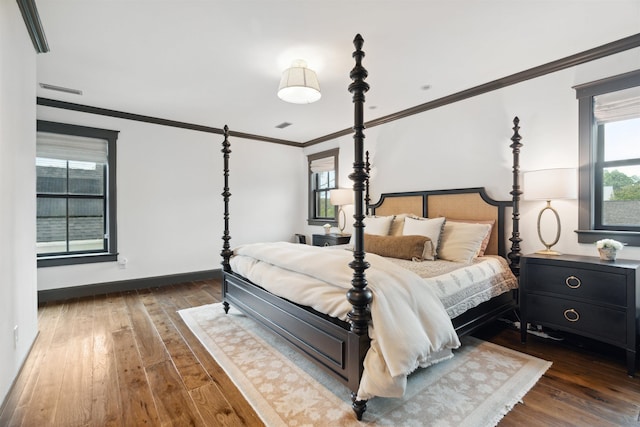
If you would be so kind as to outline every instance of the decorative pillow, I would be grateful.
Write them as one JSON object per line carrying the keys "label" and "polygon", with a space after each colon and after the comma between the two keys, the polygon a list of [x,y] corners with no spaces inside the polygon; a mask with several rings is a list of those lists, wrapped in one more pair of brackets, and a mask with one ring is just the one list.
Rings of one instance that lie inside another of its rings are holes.
{"label": "decorative pillow", "polygon": [[491,237],[492,229],[495,223],[495,220],[475,220],[455,219],[451,219],[447,218],[448,223],[449,222],[469,223],[476,224],[488,224],[491,226],[488,231],[486,236],[483,241],[480,249],[477,256],[483,256],[488,245],[489,241]]}
{"label": "decorative pillow", "polygon": [[[381,235],[385,236],[389,234],[390,229],[394,216],[386,216],[382,217],[370,216],[365,217],[363,221],[365,226],[364,230],[365,234],[377,235]],[[349,245],[353,246],[355,244],[354,239],[354,234],[352,234]]]}
{"label": "decorative pillow", "polygon": [[433,257],[429,258],[426,253],[424,258],[433,260],[438,256],[440,241],[444,223],[445,223],[445,217],[434,218],[430,219],[424,218],[418,218],[407,216],[404,222],[403,235],[419,235],[429,237],[432,243],[433,249]]}
{"label": "decorative pillow", "polygon": [[423,254],[427,248],[429,253],[433,251],[431,241],[428,237],[415,235],[405,236],[388,236],[372,235],[364,233],[364,250],[368,253],[373,253],[381,256],[388,257],[420,261],[423,259]]}
{"label": "decorative pillow", "polygon": [[444,229],[438,252],[438,257],[446,260],[459,262],[470,263],[477,255],[486,236],[489,232],[491,228],[491,224],[475,224],[451,222],[447,221],[444,226]]}
{"label": "decorative pillow", "polygon": [[389,235],[395,236],[399,236],[403,235],[403,230],[405,218],[410,215],[408,214],[399,214],[394,216],[394,218],[391,224],[391,229],[390,227]]}

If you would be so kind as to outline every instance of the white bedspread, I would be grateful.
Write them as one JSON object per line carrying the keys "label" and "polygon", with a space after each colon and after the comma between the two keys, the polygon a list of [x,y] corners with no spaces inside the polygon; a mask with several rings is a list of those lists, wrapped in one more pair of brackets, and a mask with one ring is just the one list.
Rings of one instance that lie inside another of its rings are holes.
{"label": "white bedspread", "polygon": [[[374,254],[367,254],[366,259],[371,265],[366,271],[367,286],[373,294],[371,309],[372,321],[369,328],[371,346],[365,358],[363,375],[358,393],[358,399],[368,399],[375,396],[398,397],[403,396],[406,385],[406,376],[419,367],[425,367],[452,356],[451,349],[459,347],[460,343],[442,303],[430,288],[424,284],[420,277]],[[331,249],[312,246],[280,242],[251,244],[237,248],[231,262],[231,269],[277,295],[335,317],[346,320],[351,307],[346,298],[346,290],[350,289],[353,271],[348,265],[353,259],[352,253],[341,249]]]}

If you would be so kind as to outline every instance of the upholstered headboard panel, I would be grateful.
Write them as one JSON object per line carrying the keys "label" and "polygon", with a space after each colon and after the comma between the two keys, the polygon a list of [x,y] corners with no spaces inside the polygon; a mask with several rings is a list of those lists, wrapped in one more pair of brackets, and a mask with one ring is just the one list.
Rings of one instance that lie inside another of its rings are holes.
{"label": "upholstered headboard panel", "polygon": [[483,221],[488,220],[495,220],[490,241],[485,253],[506,256],[505,208],[512,205],[512,201],[496,201],[489,197],[483,188],[469,188],[467,189],[445,190],[429,190],[425,191],[382,194],[380,200],[371,206],[371,214],[383,216],[406,213],[418,216],[434,218],[443,216],[452,219],[459,219]]}

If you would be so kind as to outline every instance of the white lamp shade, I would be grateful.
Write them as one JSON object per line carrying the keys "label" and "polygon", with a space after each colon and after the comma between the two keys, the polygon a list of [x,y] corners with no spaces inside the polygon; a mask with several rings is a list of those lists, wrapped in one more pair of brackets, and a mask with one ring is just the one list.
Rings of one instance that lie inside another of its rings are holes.
{"label": "white lamp shade", "polygon": [[293,62],[292,66],[283,72],[278,91],[278,97],[284,101],[297,104],[306,104],[318,101],[321,97],[319,82],[315,71],[308,68],[306,62],[302,60],[297,60]]}
{"label": "white lamp shade", "polygon": [[337,206],[341,206],[353,204],[354,200],[354,194],[352,189],[334,189],[330,191],[330,201],[332,205]]}
{"label": "white lamp shade", "polygon": [[523,195],[525,200],[546,200],[571,199],[576,199],[578,186],[577,173],[576,169],[572,168],[559,168],[557,169],[548,169],[525,172],[523,183]]}

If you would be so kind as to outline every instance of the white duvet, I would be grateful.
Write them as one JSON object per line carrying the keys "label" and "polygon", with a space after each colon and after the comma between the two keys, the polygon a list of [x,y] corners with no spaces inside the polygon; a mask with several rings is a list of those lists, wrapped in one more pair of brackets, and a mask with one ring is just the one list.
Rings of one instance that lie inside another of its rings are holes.
{"label": "white duvet", "polygon": [[[369,327],[371,346],[364,360],[364,370],[357,399],[369,399],[375,396],[390,397],[401,397],[405,392],[407,375],[419,367],[425,367],[452,356],[451,350],[458,347],[460,343],[448,315],[439,299],[419,276],[374,254],[366,254],[366,261],[371,264],[365,273],[369,288],[374,296],[371,305],[372,322]],[[354,258],[350,251],[279,242],[244,245],[236,249],[231,260],[231,269],[277,295],[346,321],[351,306],[346,298],[346,291],[351,288],[353,271],[348,265]]]}

